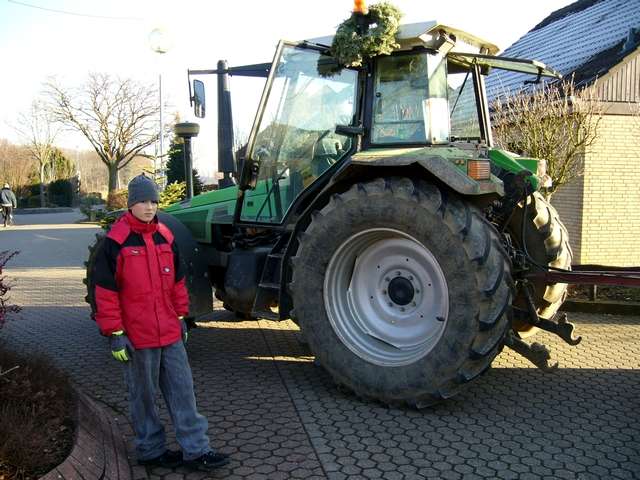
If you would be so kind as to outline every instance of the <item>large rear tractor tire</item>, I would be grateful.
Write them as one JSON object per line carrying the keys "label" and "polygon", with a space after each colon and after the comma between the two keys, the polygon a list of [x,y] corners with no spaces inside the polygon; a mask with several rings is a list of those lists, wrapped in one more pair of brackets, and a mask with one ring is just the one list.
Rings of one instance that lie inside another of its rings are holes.
{"label": "large rear tractor tire", "polygon": [[294,306],[292,315],[300,325],[316,358],[338,383],[354,391],[357,395],[390,404],[406,404],[419,408],[428,406],[457,393],[463,385],[485,372],[501,349],[510,321],[509,315],[512,298],[510,262],[502,246],[499,235],[478,210],[455,195],[434,185],[405,178],[388,178],[354,185],[344,193],[334,195],[326,206],[312,215],[312,221],[299,238],[299,247],[293,261],[291,289]]}
{"label": "large rear tractor tire", "polygon": [[[566,228],[562,223],[556,210],[539,192],[535,192],[527,200],[527,209],[525,221],[524,242],[522,232],[522,224],[524,212],[524,202],[519,205],[509,225],[509,231],[517,247],[522,248],[525,243],[527,251],[535,262],[541,265],[571,270],[572,253]],[[543,318],[550,319],[558,310],[566,298],[567,294],[567,284],[559,283],[547,283],[541,280],[532,283],[532,296],[538,315]],[[531,336],[539,330],[530,324],[517,320],[514,324],[514,329],[523,337]],[[514,307],[526,311],[527,305],[525,294],[519,291],[514,301]],[[545,269],[534,265],[532,271],[542,271]]]}

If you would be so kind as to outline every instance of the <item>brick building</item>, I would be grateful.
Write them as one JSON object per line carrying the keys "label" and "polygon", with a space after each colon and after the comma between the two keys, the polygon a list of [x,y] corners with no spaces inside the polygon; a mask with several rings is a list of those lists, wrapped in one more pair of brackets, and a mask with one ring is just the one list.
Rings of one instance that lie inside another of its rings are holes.
{"label": "brick building", "polygon": [[[596,85],[597,97],[603,104],[604,116],[601,121],[598,140],[583,156],[584,176],[558,190],[552,200],[569,232],[575,264],[640,265],[640,0],[580,0],[554,12],[502,53],[503,56],[536,59],[555,69],[567,78],[573,77],[578,86]],[[494,71],[486,81],[490,99],[504,93],[520,89],[526,79],[522,74]]]}

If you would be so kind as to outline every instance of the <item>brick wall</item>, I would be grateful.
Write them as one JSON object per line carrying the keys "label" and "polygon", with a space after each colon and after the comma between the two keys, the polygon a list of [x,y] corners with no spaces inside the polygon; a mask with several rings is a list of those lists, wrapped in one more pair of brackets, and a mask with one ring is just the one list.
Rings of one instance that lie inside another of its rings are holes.
{"label": "brick wall", "polygon": [[585,155],[584,176],[561,190],[551,200],[569,231],[574,255],[574,263],[622,266],[640,266],[640,146],[637,142],[638,132],[635,132],[634,119],[627,115],[605,115],[602,120],[597,141]]}
{"label": "brick wall", "polygon": [[573,252],[573,264],[581,263],[583,214],[584,184],[584,178],[581,177],[574,180],[570,183],[558,189],[552,199],[552,204],[557,210],[563,223],[567,228],[569,235],[570,242]]}

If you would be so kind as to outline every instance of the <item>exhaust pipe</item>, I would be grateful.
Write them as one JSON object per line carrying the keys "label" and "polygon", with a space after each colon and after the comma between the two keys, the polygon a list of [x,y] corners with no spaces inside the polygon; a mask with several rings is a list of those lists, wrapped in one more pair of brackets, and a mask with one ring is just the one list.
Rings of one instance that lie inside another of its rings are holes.
{"label": "exhaust pipe", "polygon": [[223,175],[219,182],[219,187],[224,188],[235,185],[233,177],[236,172],[233,148],[233,125],[230,90],[229,83],[228,64],[224,59],[217,62],[217,71],[225,73],[218,73],[218,169]]}
{"label": "exhaust pipe", "polygon": [[193,198],[193,176],[192,159],[191,138],[197,136],[199,132],[199,124],[190,122],[175,123],[174,130],[175,134],[183,139],[184,143],[184,162],[186,186],[186,198],[189,199]]}

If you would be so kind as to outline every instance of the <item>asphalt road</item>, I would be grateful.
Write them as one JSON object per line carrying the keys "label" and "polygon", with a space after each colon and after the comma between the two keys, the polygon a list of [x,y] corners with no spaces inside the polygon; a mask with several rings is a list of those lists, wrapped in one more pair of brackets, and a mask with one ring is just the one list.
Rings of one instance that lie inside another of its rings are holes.
{"label": "asphalt road", "polygon": [[[507,349],[497,359],[492,369],[458,397],[425,411],[394,409],[363,401],[337,389],[299,340],[296,327],[292,322],[238,321],[221,309],[192,331],[188,347],[201,412],[209,418],[209,431],[214,445],[232,456],[232,463],[212,478],[286,479],[291,478],[477,479],[488,478],[539,479],[640,479],[640,316],[570,315],[584,341],[573,348],[544,333],[535,339],[548,345],[562,367],[554,374],[544,374]],[[82,264],[97,227],[72,223],[80,217],[76,214],[17,215],[18,226],[0,229],[0,250],[17,249],[21,252],[4,271],[13,280],[12,301],[24,307],[22,314],[0,331],[0,339],[29,354],[46,353],[71,376],[79,389],[126,415],[126,393],[119,365],[111,359],[106,341],[100,337],[85,305]],[[205,478],[202,474],[156,469],[147,471],[152,479]]]}

